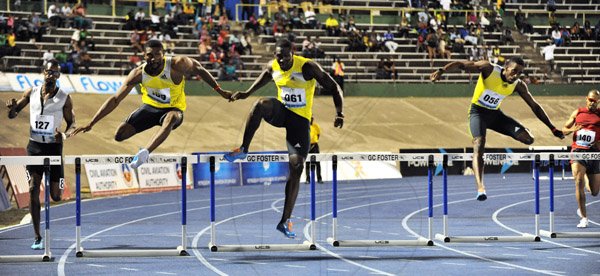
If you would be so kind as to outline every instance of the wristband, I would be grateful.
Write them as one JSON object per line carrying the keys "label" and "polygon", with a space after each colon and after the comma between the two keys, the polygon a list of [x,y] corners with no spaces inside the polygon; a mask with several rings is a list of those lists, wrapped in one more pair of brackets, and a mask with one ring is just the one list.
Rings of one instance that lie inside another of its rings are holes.
{"label": "wristband", "polygon": [[212,88],[216,91],[219,91],[221,89],[220,85],[216,85],[215,87]]}
{"label": "wristband", "polygon": [[554,132],[557,130],[554,126],[552,129],[551,127],[551,131]]}

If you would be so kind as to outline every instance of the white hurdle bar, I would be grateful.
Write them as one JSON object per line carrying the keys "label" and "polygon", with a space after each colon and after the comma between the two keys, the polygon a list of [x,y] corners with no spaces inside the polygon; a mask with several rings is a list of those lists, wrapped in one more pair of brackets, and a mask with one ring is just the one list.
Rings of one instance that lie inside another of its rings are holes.
{"label": "white hurdle bar", "polygon": [[[433,196],[432,192],[433,180],[432,181],[434,159],[445,158],[438,154],[406,154],[384,153],[363,153],[361,154],[337,154],[332,156],[326,155],[322,156],[319,161],[332,161],[333,181],[332,190],[332,237],[327,237],[327,242],[335,247],[371,247],[380,246],[384,247],[397,246],[434,246],[432,238],[433,220]],[[429,208],[428,217],[428,238],[419,237],[413,240],[342,240],[338,239],[337,226],[338,226],[337,219],[337,167],[339,159],[344,160],[377,161],[420,161],[427,160],[428,164],[428,204]],[[313,155],[310,160],[315,160],[317,155]],[[311,176],[311,181],[315,178]]]}
{"label": "white hurdle bar", "polygon": [[[549,224],[549,230],[540,230],[540,235],[551,238],[600,238],[600,232],[556,232],[554,226],[554,195],[554,180],[553,176],[554,172],[553,167],[549,167],[549,181],[550,179],[549,188]],[[551,155],[549,161],[553,162],[555,156]]]}
{"label": "white hurdle bar", "polygon": [[193,155],[153,155],[149,157],[148,163],[180,163],[182,172],[181,201],[181,244],[173,249],[107,249],[87,250],[82,247],[81,232],[81,181],[80,177],[82,164],[117,164],[130,163],[134,157],[129,155],[95,155],[69,156],[65,157],[65,164],[75,164],[76,182],[76,257],[143,257],[166,256],[189,256],[187,249],[187,186],[187,163],[193,164],[197,163],[197,157]]}
{"label": "white hurdle bar", "polygon": [[50,165],[61,165],[61,156],[0,156],[0,165],[44,165],[44,188],[45,200],[44,205],[45,215],[44,244],[44,251],[43,255],[0,255],[0,262],[37,262],[41,261],[46,262],[53,261],[50,246],[50,181]]}
{"label": "white hurdle bar", "polygon": [[[569,148],[566,146],[529,146],[529,150],[532,151],[537,151],[556,152],[564,152]],[[557,177],[557,179],[563,180],[568,179],[573,179],[572,175],[571,177],[566,176],[565,163],[569,161],[565,160],[554,160],[556,161],[560,161],[560,162],[562,173],[561,178]],[[544,180],[548,178],[545,177],[541,175],[540,180]],[[532,169],[532,180],[534,177],[534,172]],[[550,166],[552,165],[549,161],[548,164]]]}
{"label": "white hurdle bar", "polygon": [[[226,162],[222,154],[218,155],[212,155],[208,154],[199,156],[199,162],[209,162],[210,172],[210,216],[211,238],[208,247],[211,252],[237,252],[260,251],[299,251],[316,250],[315,233],[316,233],[315,212],[315,203],[316,199],[314,177],[311,178],[311,239],[308,241],[306,240],[301,243],[291,244],[251,244],[225,245],[217,243],[216,223],[215,180],[215,172],[216,162]],[[235,162],[288,162],[289,158],[288,154],[249,154],[246,158]]]}

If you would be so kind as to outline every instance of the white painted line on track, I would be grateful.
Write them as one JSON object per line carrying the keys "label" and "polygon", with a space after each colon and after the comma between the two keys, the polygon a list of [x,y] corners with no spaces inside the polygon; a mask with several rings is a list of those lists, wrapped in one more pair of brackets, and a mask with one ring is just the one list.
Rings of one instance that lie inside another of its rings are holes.
{"label": "white painted line on track", "polygon": [[139,271],[139,269],[131,268],[120,268],[118,269],[129,271]]}
{"label": "white painted line on track", "polygon": [[521,254],[517,254],[505,253],[501,255],[506,256],[521,257],[525,257],[528,255]]}
{"label": "white painted line on track", "polygon": [[162,272],[158,271],[160,272],[156,272],[156,274],[169,275],[177,275],[176,273],[166,272]]}
{"label": "white painted line on track", "polygon": [[382,231],[376,230],[371,230],[372,233],[384,233]]}
{"label": "white painted line on track", "polygon": [[379,257],[374,256],[370,256],[362,255],[357,257],[360,257],[358,258],[373,259],[379,259]]}
{"label": "white painted line on track", "polygon": [[350,272],[349,270],[345,269],[340,269],[330,268],[325,269],[328,271],[339,272]]}
{"label": "white painted line on track", "polygon": [[358,228],[354,228],[354,230],[361,231],[365,231],[368,229]]}
{"label": "white painted line on track", "polygon": [[401,233],[389,232],[391,233],[387,233],[387,234],[395,236],[399,236],[400,234]]}
{"label": "white painted line on track", "polygon": [[568,255],[581,256],[589,256],[588,254],[580,253],[568,253]]}
{"label": "white painted line on track", "polygon": [[563,260],[571,260],[571,258],[564,257],[560,257],[550,256],[546,258],[550,259]]}
{"label": "white painted line on track", "polygon": [[456,263],[448,262],[444,262],[441,264],[451,265],[462,266],[466,266],[466,264],[464,263]]}
{"label": "white painted line on track", "polygon": [[488,266],[491,268],[498,269],[513,270],[516,268],[501,266]]}
{"label": "white painted line on track", "polygon": [[107,267],[105,265],[93,264],[87,264],[88,266],[95,267]]}
{"label": "white painted line on track", "polygon": [[306,268],[306,266],[296,265],[284,265],[285,267],[296,268]]}
{"label": "white painted line on track", "polygon": [[516,250],[521,250],[521,248],[513,247],[506,246],[502,248]]}
{"label": "white painted line on track", "polygon": [[229,261],[227,259],[217,258],[209,258],[209,260],[218,261]]}

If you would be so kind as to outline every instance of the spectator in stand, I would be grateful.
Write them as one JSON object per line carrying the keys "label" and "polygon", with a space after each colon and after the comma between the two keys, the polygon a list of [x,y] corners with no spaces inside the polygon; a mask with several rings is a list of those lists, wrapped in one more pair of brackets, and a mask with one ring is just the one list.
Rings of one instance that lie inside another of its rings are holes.
{"label": "spectator in stand", "polygon": [[55,58],[60,64],[61,71],[64,73],[73,74],[73,63],[70,59],[69,61],[69,56],[63,48],[60,52],[55,55]]}
{"label": "spectator in stand", "polygon": [[9,30],[11,31],[6,35],[7,43],[7,44],[9,48],[9,55],[14,56],[20,56],[21,52],[20,48],[16,45],[16,36],[13,30]]}
{"label": "spectator in stand", "polygon": [[64,27],[68,27],[72,26],[71,21],[73,17],[72,10],[69,3],[67,2],[65,2],[61,8],[60,13],[61,11],[61,17],[63,20],[63,25]]}
{"label": "spectator in stand", "polygon": [[553,26],[553,30],[551,36],[551,37],[556,45],[557,46],[561,46],[563,43],[562,34],[559,28],[560,27],[555,26],[554,28]]}
{"label": "spectator in stand", "polygon": [[136,24],[134,12],[131,8],[127,13],[124,18],[125,24],[123,27],[123,30],[132,30],[136,28]]}
{"label": "spectator in stand", "polygon": [[532,24],[529,23],[527,18],[526,17],[523,23],[523,33],[528,34],[532,34],[534,33],[534,29]]}
{"label": "spectator in stand", "polygon": [[548,22],[552,29],[554,27],[559,27],[560,25],[556,17],[555,12],[551,12],[549,15],[549,17]]}
{"label": "spectator in stand", "polygon": [[223,55],[223,53],[219,51],[220,50],[216,47],[212,47],[212,50],[209,56],[209,62],[211,63],[212,67],[212,69],[219,69],[221,66]]}
{"label": "spectator in stand", "polygon": [[472,26],[477,24],[477,17],[475,13],[473,12],[468,15],[466,24],[469,26]]}
{"label": "spectator in stand", "polygon": [[492,27],[490,22],[488,18],[487,19],[488,14],[485,12],[481,12],[481,15],[479,21],[480,26],[486,31],[492,31]]}
{"label": "spectator in stand", "polygon": [[384,61],[384,69],[386,72],[388,76],[388,79],[391,79],[395,81],[397,78],[397,72],[396,70],[394,61],[389,58],[385,58]]}
{"label": "spectator in stand", "polygon": [[437,32],[441,34],[437,36],[440,38],[439,41],[438,52],[440,57],[446,59],[450,59],[451,57],[452,52],[448,49],[448,38],[447,34],[440,30],[442,32]]}
{"label": "spectator in stand", "polygon": [[183,5],[183,15],[182,17],[184,21],[182,25],[188,25],[190,20],[193,20],[195,16],[196,13],[194,5],[188,2],[185,2]]}
{"label": "spectator in stand", "polygon": [[125,74],[129,74],[130,71],[136,68],[142,64],[142,59],[140,56],[138,51],[134,51],[134,53],[130,56],[129,57],[129,62],[126,66],[126,70]]}
{"label": "spectator in stand", "polygon": [[79,62],[78,66],[80,67],[84,67],[85,71],[82,73],[87,74],[91,74],[91,71],[89,67],[91,66],[92,61],[91,57],[87,51],[85,50],[81,50],[83,51],[79,52]]}
{"label": "spectator in stand", "polygon": [[493,31],[498,31],[498,32],[502,31],[503,25],[503,19],[500,13],[498,12],[497,11],[495,18],[494,24],[494,28]]}
{"label": "spectator in stand", "polygon": [[38,13],[34,12],[32,12],[29,18],[28,26],[30,34],[32,34],[32,37],[30,37],[30,43],[35,43],[36,41],[41,42],[42,38],[42,35],[46,32],[45,28],[42,23],[42,21]]}
{"label": "spectator in stand", "polygon": [[595,26],[594,29],[594,37],[593,39],[597,40],[595,41],[600,41],[600,19]]}
{"label": "spectator in stand", "polygon": [[46,64],[51,60],[54,59],[54,55],[51,51],[50,49],[46,49],[48,50],[44,53],[42,58],[43,62],[43,66],[45,69]]}
{"label": "spectator in stand", "polygon": [[145,21],[144,23],[145,17],[145,13],[143,9],[141,8],[139,8],[134,17],[135,25],[135,29],[137,30],[141,30],[145,28]]}
{"label": "spectator in stand", "polygon": [[238,77],[236,71],[236,67],[234,63],[233,59],[229,59],[228,63],[224,66],[223,65],[221,76],[219,79],[220,80],[225,80],[229,81],[233,80],[238,81]]}
{"label": "spectator in stand", "polygon": [[312,57],[312,53],[314,50],[314,45],[311,39],[311,36],[307,35],[303,41],[302,44],[302,56],[308,58]]}
{"label": "spectator in stand", "polygon": [[474,46],[469,49],[470,53],[469,60],[475,62],[481,60],[480,52],[477,45],[472,45]]}
{"label": "spectator in stand", "polygon": [[167,33],[165,34],[163,34],[159,35],[158,40],[160,40],[162,43],[165,53],[174,53],[174,51],[176,47],[174,42],[171,38],[171,36]]}
{"label": "spectator in stand", "polygon": [[505,28],[502,34],[501,38],[501,42],[505,45],[510,45],[511,43],[515,43],[515,41],[512,35],[512,31],[508,28]]}
{"label": "spectator in stand", "polygon": [[428,29],[423,26],[425,25],[421,25],[420,29],[418,30],[418,34],[416,48],[416,52],[420,52],[423,51],[423,52],[427,51],[426,48],[426,40],[428,33]]}
{"label": "spectator in stand", "polygon": [[589,20],[587,20],[584,22],[584,26],[583,31],[581,35],[582,39],[586,40],[590,40],[593,39],[593,32],[591,28],[591,24]]}
{"label": "spectator in stand", "polygon": [[298,7],[294,7],[294,8],[289,14],[291,22],[291,27],[294,29],[300,29],[304,28],[305,23],[304,20],[304,15],[303,13],[299,11]]}
{"label": "spectator in stand", "polygon": [[441,5],[443,10],[448,11],[450,11],[451,7],[450,4],[451,6],[452,1],[450,0],[439,0],[440,5]]}
{"label": "spectator in stand", "polygon": [[62,26],[62,19],[60,15],[60,9],[55,5],[53,4],[49,6],[47,14],[48,20],[49,23],[51,27],[58,27]]}
{"label": "spectator in stand", "polygon": [[228,42],[230,50],[236,51],[240,53],[243,53],[243,48],[241,47],[241,43],[238,36],[238,32],[236,31],[232,31],[234,32],[230,35],[229,36],[229,40]]}
{"label": "spectator in stand", "polygon": [[86,9],[83,3],[78,3],[73,7],[74,23],[74,28],[92,27],[92,22],[90,19],[86,18]]}
{"label": "spectator in stand", "polygon": [[204,61],[208,60],[211,49],[211,47],[208,43],[207,45],[207,39],[205,38],[201,40],[201,41],[198,45],[198,53],[200,56],[200,61]]}
{"label": "spectator in stand", "polygon": [[160,30],[161,20],[160,16],[157,10],[153,10],[155,11],[150,15],[150,20],[151,24],[150,25],[150,29],[154,31],[158,31]]}
{"label": "spectator in stand", "polygon": [[399,46],[394,40],[394,36],[389,28],[384,34],[383,38],[384,42],[383,43],[390,53],[394,53]]}
{"label": "spectator in stand", "polygon": [[252,29],[255,35],[258,35],[260,30],[260,25],[257,20],[255,14],[253,13],[250,17],[248,21],[245,25],[245,29],[248,30],[248,29]]}
{"label": "spectator in stand", "polygon": [[80,38],[80,45],[82,45],[86,48],[91,49],[89,50],[95,51],[95,43],[93,39],[94,37],[92,33],[85,28],[83,28],[80,32],[79,34]]}
{"label": "spectator in stand", "polygon": [[412,29],[410,25],[406,16],[404,16],[401,21],[398,31],[398,37],[401,38],[407,37],[408,38],[409,33],[411,30]]}
{"label": "spectator in stand", "polygon": [[329,16],[325,23],[325,25],[326,31],[328,36],[339,36],[340,32],[340,25],[338,21],[333,15],[334,14],[329,14]]}
{"label": "spectator in stand", "polygon": [[324,58],[325,56],[325,52],[321,49],[320,45],[321,46],[320,36],[318,34],[313,41],[315,49],[314,56],[316,58]]}
{"label": "spectator in stand", "polygon": [[548,72],[551,73],[554,71],[554,50],[556,49],[557,45],[550,40],[548,41],[549,45],[545,47],[543,47],[540,53],[543,55],[546,62],[548,66]]}
{"label": "spectator in stand", "polygon": [[251,38],[248,34],[247,32],[242,32],[244,33],[240,34],[239,40],[243,50],[243,54],[249,53],[248,54],[252,55],[252,51]]}
{"label": "spectator in stand", "polygon": [[516,27],[519,32],[523,32],[524,25],[525,19],[526,19],[524,14],[521,9],[521,6],[519,6],[518,10],[515,14],[514,18]]}
{"label": "spectator in stand", "polygon": [[71,37],[70,45],[71,49],[74,49],[79,50],[81,37],[80,32],[81,34],[81,29],[77,28],[79,29],[75,29]]}
{"label": "spectator in stand", "polygon": [[556,4],[555,0],[548,0],[547,3],[547,10],[552,13],[556,11]]}
{"label": "spectator in stand", "polygon": [[[241,20],[248,20],[251,14],[253,14],[253,12],[254,6],[242,6]],[[241,4],[248,5],[254,4],[254,0],[241,0]]]}
{"label": "spectator in stand", "polygon": [[426,40],[427,49],[428,57],[430,60],[431,64],[433,64],[433,60],[437,55],[437,50],[439,46],[439,39],[435,31],[431,28],[430,28],[427,35]]}
{"label": "spectator in stand", "polygon": [[344,88],[344,69],[345,71],[344,63],[340,61],[340,57],[335,57],[335,61],[332,65],[331,70],[332,70],[332,74],[331,74],[336,83],[337,83],[343,91]]}
{"label": "spectator in stand", "polygon": [[312,29],[316,29],[318,26],[318,21],[316,17],[316,15],[312,8],[312,6],[309,6],[305,12],[304,10],[304,17],[306,21],[306,22]]}
{"label": "spectator in stand", "polygon": [[569,46],[571,43],[571,35],[568,29],[564,27],[562,27],[561,30],[561,36],[563,40],[563,45],[565,46]]}
{"label": "spectator in stand", "polygon": [[495,45],[493,49],[492,48],[493,63],[503,66],[505,58],[502,56],[501,51],[501,50],[498,45]]}
{"label": "spectator in stand", "polygon": [[[134,51],[143,52],[145,51],[140,43],[140,37],[137,31],[136,30],[132,30],[129,36],[130,36],[130,43]],[[62,65],[61,66],[62,68]]]}
{"label": "spectator in stand", "polygon": [[481,25],[477,25],[477,26],[472,33],[477,39],[476,44],[480,45],[484,45],[486,44],[484,36],[484,31],[481,27]]}
{"label": "spectator in stand", "polygon": [[581,29],[579,24],[576,20],[571,27],[571,35],[572,39],[579,40],[579,39],[581,36]]}
{"label": "spectator in stand", "polygon": [[375,78],[378,79],[389,79],[388,73],[386,71],[384,67],[384,58],[381,58],[377,66],[376,70],[376,74]]}

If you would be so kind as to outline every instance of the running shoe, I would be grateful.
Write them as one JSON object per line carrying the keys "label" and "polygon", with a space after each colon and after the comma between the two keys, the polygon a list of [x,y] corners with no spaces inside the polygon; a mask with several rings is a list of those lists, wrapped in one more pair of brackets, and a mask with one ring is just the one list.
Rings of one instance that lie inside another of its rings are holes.
{"label": "running shoe", "polygon": [[482,192],[478,192],[477,195],[476,200],[481,201],[485,201],[487,198],[486,192],[484,191]]}
{"label": "running shoe", "polygon": [[577,212],[578,217],[583,218],[582,214],[580,209],[578,207]]}
{"label": "running shoe", "polygon": [[44,248],[44,243],[42,238],[36,238],[31,246],[31,249],[36,250],[43,250]]}
{"label": "running shoe", "polygon": [[149,156],[149,152],[148,150],[144,148],[145,149],[141,149],[134,157],[131,163],[130,164],[131,168],[135,169],[137,168],[148,161]]}
{"label": "running shoe", "polygon": [[587,228],[589,223],[589,220],[586,218],[581,218],[581,219],[578,225],[577,224],[577,228]]}
{"label": "running shoe", "polygon": [[237,148],[226,154],[224,156],[225,159],[230,162],[233,162],[238,159],[243,159],[247,156],[247,152],[244,151],[244,147],[239,147],[241,148]]}
{"label": "running shoe", "polygon": [[296,235],[293,231],[292,233],[292,227],[293,225],[291,221],[289,220],[285,223],[281,223],[277,225],[276,229],[281,232],[288,238],[292,239],[296,237]]}

